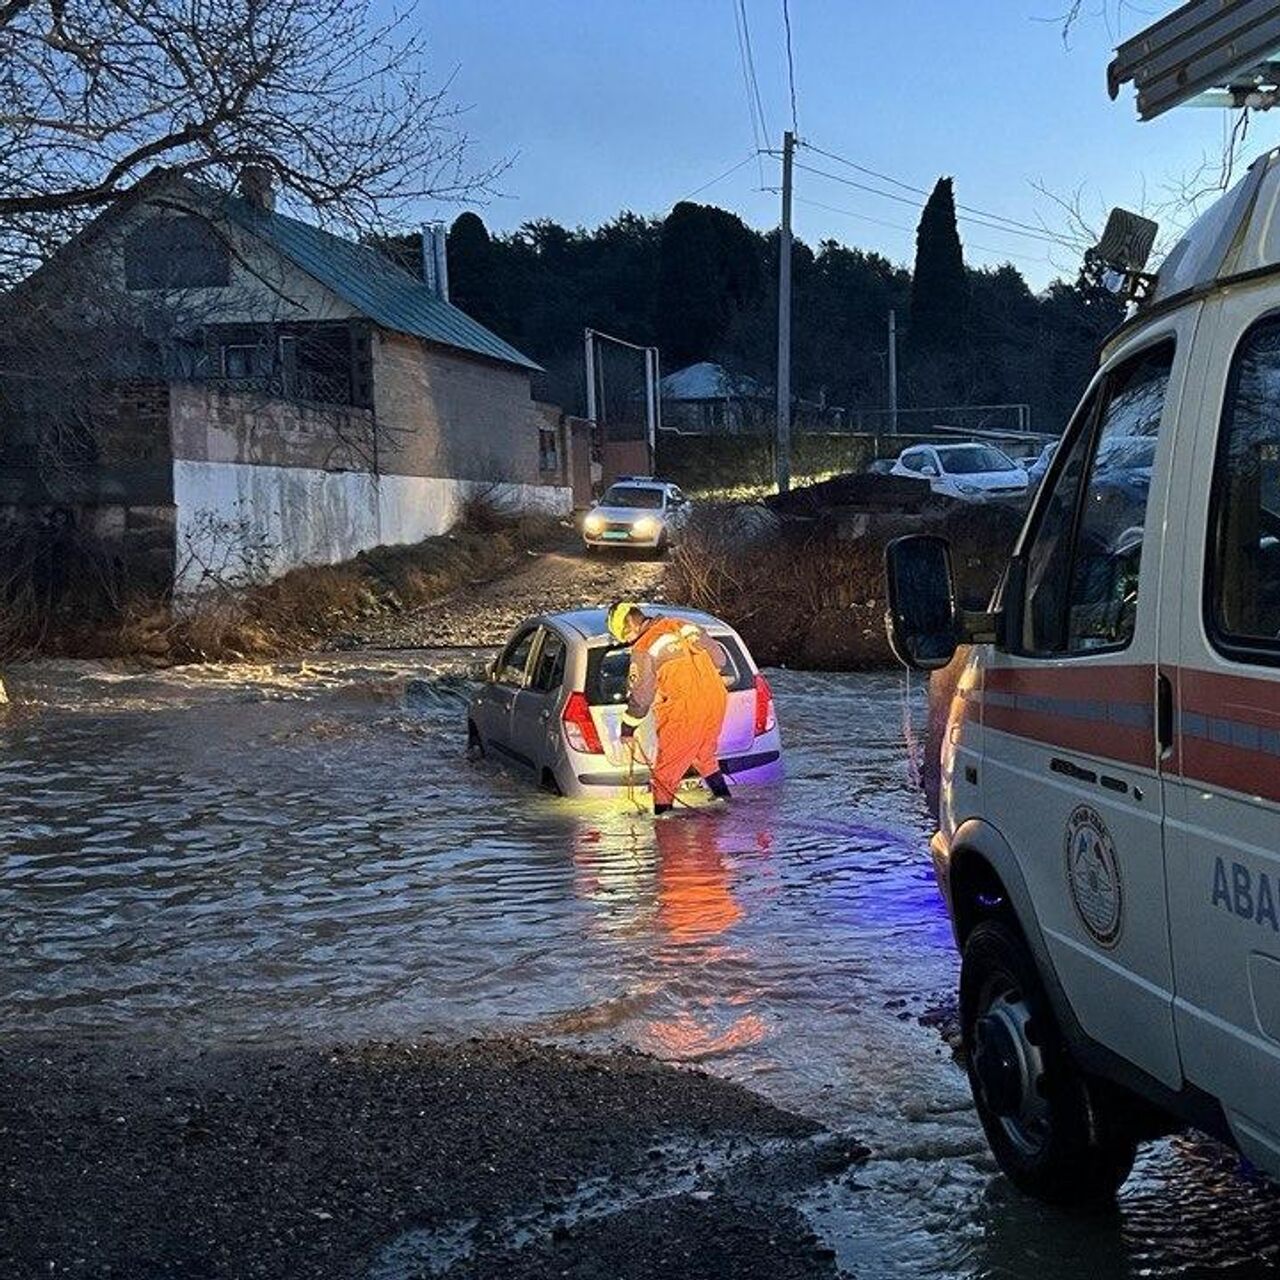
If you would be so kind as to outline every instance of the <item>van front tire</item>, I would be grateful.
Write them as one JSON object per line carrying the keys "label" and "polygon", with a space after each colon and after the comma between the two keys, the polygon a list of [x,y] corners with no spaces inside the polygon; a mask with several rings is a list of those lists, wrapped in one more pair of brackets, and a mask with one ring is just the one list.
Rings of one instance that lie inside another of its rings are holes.
{"label": "van front tire", "polygon": [[1137,1144],[1113,1100],[1074,1065],[1055,1020],[1032,956],[1017,928],[1002,919],[980,921],[969,936],[963,950],[960,990],[960,1011],[967,1070],[978,1114],[1000,1168],[1019,1189],[1043,1201],[1060,1204],[1105,1203],[1113,1198],[1133,1167]]}

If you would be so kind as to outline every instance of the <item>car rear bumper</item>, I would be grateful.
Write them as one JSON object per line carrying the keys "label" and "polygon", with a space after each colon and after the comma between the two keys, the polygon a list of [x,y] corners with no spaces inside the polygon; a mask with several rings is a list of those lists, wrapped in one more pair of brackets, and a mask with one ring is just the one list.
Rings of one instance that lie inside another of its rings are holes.
{"label": "car rear bumper", "polygon": [[[568,788],[561,780],[562,789],[579,796],[603,799],[625,797],[629,788],[642,791],[648,788],[649,769],[639,764],[631,774],[603,762],[599,768],[585,768],[574,774]],[[722,770],[732,785],[755,785],[779,781],[783,775],[781,752],[777,749],[764,749],[737,756],[724,758],[720,762]],[[697,777],[692,772],[686,780]]]}

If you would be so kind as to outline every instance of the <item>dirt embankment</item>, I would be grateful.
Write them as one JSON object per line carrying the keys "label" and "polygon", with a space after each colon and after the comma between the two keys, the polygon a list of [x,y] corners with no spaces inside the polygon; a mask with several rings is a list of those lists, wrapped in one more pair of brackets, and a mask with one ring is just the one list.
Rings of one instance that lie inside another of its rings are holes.
{"label": "dirt embankment", "polygon": [[0,1273],[12,1280],[48,1276],[352,1277],[609,1277],[733,1275],[744,1279],[836,1275],[834,1262],[790,1202],[809,1186],[840,1177],[868,1154],[859,1144],[771,1106],[738,1086],[632,1054],[588,1055],[508,1041],[331,1049],[237,1049],[195,1054],[114,1042],[79,1046],[9,1043],[0,1059],[0,1186]]}

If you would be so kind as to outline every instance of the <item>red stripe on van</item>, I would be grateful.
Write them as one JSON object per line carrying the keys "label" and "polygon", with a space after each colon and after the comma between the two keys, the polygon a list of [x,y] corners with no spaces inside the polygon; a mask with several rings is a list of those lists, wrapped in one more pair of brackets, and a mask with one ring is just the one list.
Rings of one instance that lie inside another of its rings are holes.
{"label": "red stripe on van", "polygon": [[[983,723],[995,729],[1076,752],[1141,767],[1152,767],[1155,755],[1154,724],[1154,667],[1135,665],[1101,665],[1084,668],[990,668],[984,672]],[[1029,705],[1039,701],[1053,704],[1046,706]]]}
{"label": "red stripe on van", "polygon": [[1226,674],[1185,667],[1180,671],[1181,699],[1180,736],[1184,777],[1190,782],[1201,782],[1273,801],[1280,801],[1280,757],[1276,750],[1280,737],[1280,680]]}

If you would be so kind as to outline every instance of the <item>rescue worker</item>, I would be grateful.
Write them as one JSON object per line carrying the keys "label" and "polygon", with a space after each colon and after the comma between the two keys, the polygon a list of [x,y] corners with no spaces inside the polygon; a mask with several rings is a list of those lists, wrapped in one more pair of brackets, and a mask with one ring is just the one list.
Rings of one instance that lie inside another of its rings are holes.
{"label": "rescue worker", "polygon": [[635,732],[652,709],[658,738],[656,757],[649,767],[655,815],[671,811],[677,788],[692,765],[716,797],[727,800],[731,793],[719,764],[718,747],[729,695],[720,673],[730,664],[725,649],[699,626],[672,618],[649,617],[633,602],[617,602],[607,612],[607,628],[612,638],[632,647],[628,677],[628,702],[624,713],[621,734],[625,749],[636,752]]}

